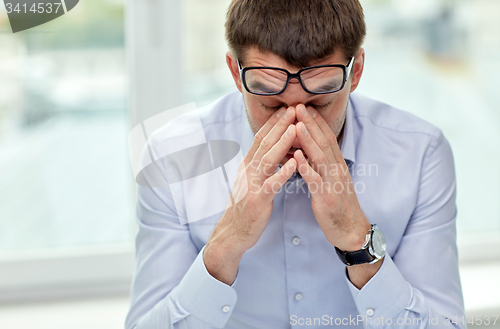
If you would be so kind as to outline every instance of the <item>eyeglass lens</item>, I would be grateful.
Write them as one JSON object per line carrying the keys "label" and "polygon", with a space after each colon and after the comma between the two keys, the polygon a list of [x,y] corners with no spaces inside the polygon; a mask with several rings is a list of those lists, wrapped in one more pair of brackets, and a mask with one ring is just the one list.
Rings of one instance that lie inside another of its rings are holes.
{"label": "eyeglass lens", "polygon": [[[304,70],[300,73],[300,77],[306,90],[313,93],[322,93],[331,92],[339,90],[342,86],[344,78],[344,70],[339,67],[322,67],[318,68],[313,68]],[[256,68],[247,70],[245,76],[245,81],[249,91],[261,94],[273,94],[282,92],[286,88],[287,80],[287,75],[285,71],[274,69],[264,69]]]}

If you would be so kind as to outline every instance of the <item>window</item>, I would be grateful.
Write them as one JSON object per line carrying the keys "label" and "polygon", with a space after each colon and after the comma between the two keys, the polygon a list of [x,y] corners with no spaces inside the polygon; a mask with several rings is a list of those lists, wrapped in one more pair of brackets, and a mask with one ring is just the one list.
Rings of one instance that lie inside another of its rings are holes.
{"label": "window", "polygon": [[[67,278],[96,270],[91,268],[78,272],[73,261],[110,252],[116,254],[123,250],[132,251],[134,228],[133,220],[134,208],[133,187],[126,140],[129,128],[129,116],[127,78],[124,43],[124,2],[119,0],[81,0],[74,9],[58,19],[28,30],[13,34],[10,28],[5,10],[0,10],[0,120],[0,260],[3,265],[1,290],[24,284],[41,285]],[[30,273],[30,264],[37,264],[38,279],[32,276],[23,281],[22,268]],[[50,274],[49,264],[58,270]]]}
{"label": "window", "polygon": [[500,3],[491,1],[364,1],[368,28],[368,36],[365,43],[367,53],[365,71],[360,88],[361,92],[416,114],[440,127],[450,142],[454,153],[457,179],[458,230],[460,237],[478,233],[498,232],[500,228],[500,175],[497,169],[500,165],[500,151],[495,142],[500,136],[497,128],[500,118],[495,108],[500,98],[496,90],[500,84],[496,71],[500,64],[500,41],[498,20],[492,13],[498,12]]}

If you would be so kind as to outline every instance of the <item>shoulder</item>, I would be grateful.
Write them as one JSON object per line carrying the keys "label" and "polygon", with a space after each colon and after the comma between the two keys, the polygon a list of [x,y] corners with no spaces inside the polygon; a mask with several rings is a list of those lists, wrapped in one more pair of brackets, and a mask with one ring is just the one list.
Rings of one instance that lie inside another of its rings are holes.
{"label": "shoulder", "polygon": [[242,95],[239,91],[235,91],[221,97],[213,102],[203,107],[198,110],[201,119],[204,126],[223,123],[227,124],[239,119],[244,115],[244,107]]}
{"label": "shoulder", "polygon": [[402,140],[410,140],[414,142],[422,141],[426,141],[431,144],[436,143],[443,138],[442,132],[439,128],[427,121],[409,112],[399,109],[387,104],[358,93],[351,94],[351,100],[353,111],[353,117],[355,122],[363,132],[371,134],[380,134]]}
{"label": "shoulder", "polygon": [[151,136],[151,139],[154,144],[161,144],[167,141],[187,138],[195,144],[203,143],[210,139],[223,139],[231,136],[224,136],[231,132],[235,133],[238,130],[236,126],[241,124],[241,119],[244,118],[244,108],[241,94],[237,91],[223,96],[211,103],[198,109],[194,103],[184,105],[164,112],[154,117],[157,128]]}

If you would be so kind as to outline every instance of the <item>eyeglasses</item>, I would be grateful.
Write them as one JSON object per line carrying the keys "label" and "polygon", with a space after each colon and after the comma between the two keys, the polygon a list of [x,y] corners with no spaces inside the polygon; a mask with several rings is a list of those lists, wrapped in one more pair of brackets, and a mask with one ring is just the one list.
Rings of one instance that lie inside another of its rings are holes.
{"label": "eyeglasses", "polygon": [[284,92],[290,80],[294,78],[298,79],[303,89],[307,92],[313,94],[326,94],[340,91],[344,86],[348,78],[354,62],[354,56],[347,65],[323,65],[306,67],[301,69],[296,73],[291,73],[285,69],[273,67],[248,67],[242,68],[238,59],[239,73],[245,89],[250,93],[258,95],[277,95]]}

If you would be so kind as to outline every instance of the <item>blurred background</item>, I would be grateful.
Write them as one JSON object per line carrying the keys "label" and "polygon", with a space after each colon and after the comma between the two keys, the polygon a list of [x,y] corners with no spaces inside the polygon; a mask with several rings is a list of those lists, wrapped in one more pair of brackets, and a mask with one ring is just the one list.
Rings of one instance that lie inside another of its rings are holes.
{"label": "blurred background", "polygon": [[[145,1],[105,0],[82,0],[71,12],[49,23],[15,34],[10,29],[5,8],[0,4],[0,328],[122,328],[128,305],[128,292],[133,272],[135,186],[128,153],[127,134],[135,125],[157,113],[191,102],[200,107],[235,89],[225,62],[224,18],[230,0],[149,0]],[[458,239],[467,316],[500,314],[500,149],[497,145],[500,140],[500,0],[360,0],[365,10],[368,32],[365,44],[367,65],[358,91],[424,118],[441,128],[451,144],[455,156],[458,188]],[[500,328],[500,321],[486,326]]]}

